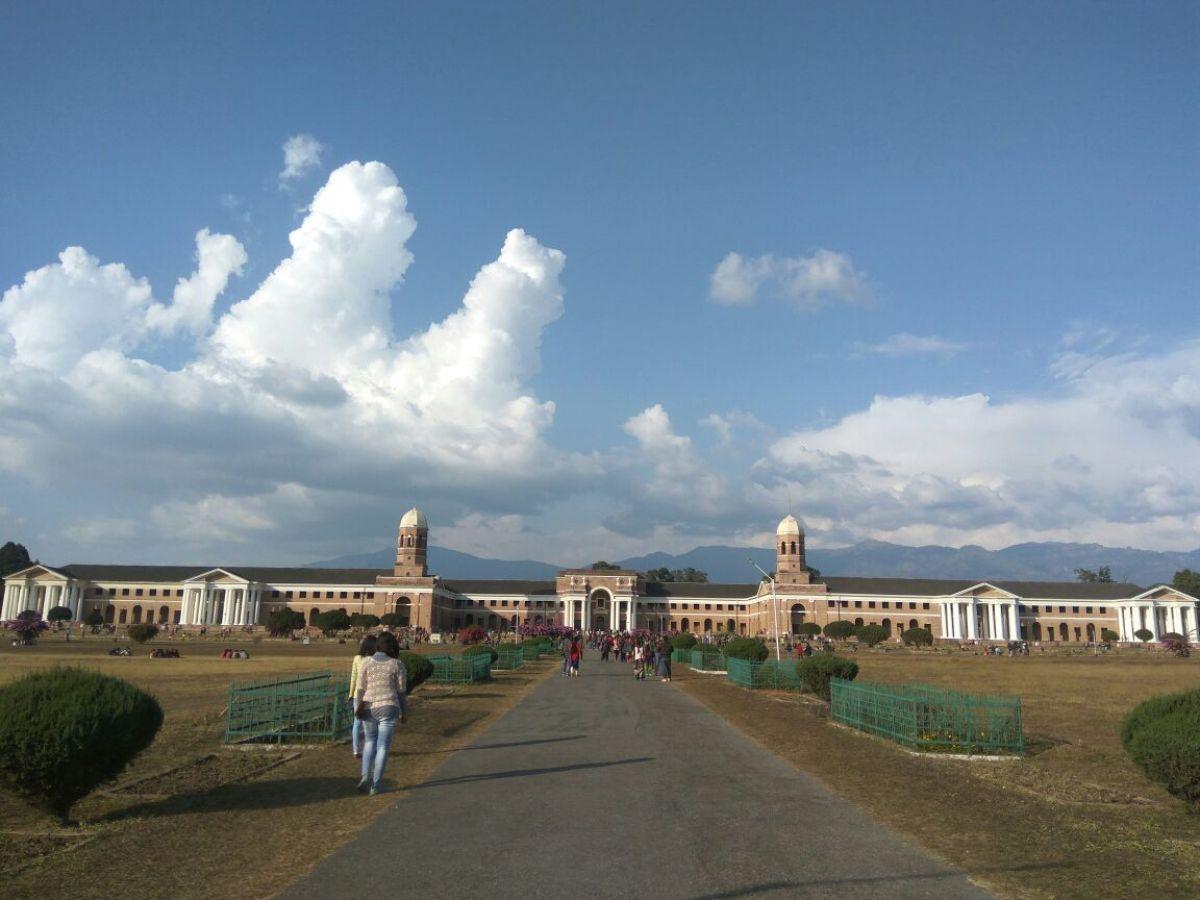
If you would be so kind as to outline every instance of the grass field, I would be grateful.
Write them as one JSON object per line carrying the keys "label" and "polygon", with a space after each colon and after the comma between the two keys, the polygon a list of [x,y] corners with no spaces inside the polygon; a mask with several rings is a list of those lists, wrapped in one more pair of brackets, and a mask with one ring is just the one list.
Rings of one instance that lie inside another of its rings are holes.
{"label": "grass field", "polygon": [[[222,746],[224,706],[230,681],[300,672],[349,670],[354,645],[323,641],[308,645],[277,641],[235,644],[251,653],[250,660],[219,660],[219,650],[234,643],[215,640],[154,643],[180,648],[183,660],[149,660],[149,647],[135,648],[131,658],[107,657],[112,639],[66,644],[52,636],[33,648],[0,647],[0,684],[33,669],[61,663],[82,665],[125,678],[156,695],[167,716],[155,743],[117,780],[115,788],[156,775],[125,790],[100,791],[78,804],[72,814],[83,822],[78,829],[63,829],[17,800],[0,794],[0,870],[4,897],[267,897],[299,877],[329,851],[355,835],[397,797],[393,790],[371,799],[354,792],[358,766],[345,744],[314,750],[227,749]],[[491,683],[453,687],[424,685],[413,694],[409,724],[398,729],[385,781],[399,791],[426,778],[440,762],[513,704],[556,663],[544,661],[514,672],[498,672]],[[445,648],[423,647],[420,652],[445,652]]]}
{"label": "grass field", "polygon": [[[973,692],[1021,696],[1029,755],[1021,760],[965,761],[917,756],[887,742],[830,724],[821,705],[807,698],[772,692],[753,692],[727,684],[721,676],[700,675],[678,666],[678,684],[741,730],[1001,895],[1017,897],[1200,897],[1200,817],[1187,813],[1183,803],[1149,782],[1125,755],[1118,736],[1119,723],[1130,708],[1149,696],[1200,686],[1200,659],[1176,660],[1137,652],[1105,656],[991,657],[894,651],[857,653],[861,679],[889,683],[921,681]],[[801,853],[805,828],[820,828],[819,812],[798,809],[793,823]]]}

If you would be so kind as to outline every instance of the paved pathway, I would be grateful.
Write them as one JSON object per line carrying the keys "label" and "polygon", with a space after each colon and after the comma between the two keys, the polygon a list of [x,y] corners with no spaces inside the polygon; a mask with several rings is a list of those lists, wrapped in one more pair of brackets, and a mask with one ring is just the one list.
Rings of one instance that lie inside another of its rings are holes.
{"label": "paved pathway", "polygon": [[601,662],[591,653],[578,680],[552,676],[422,784],[412,789],[361,835],[322,862],[313,873],[283,895],[292,899],[375,895],[500,898],[715,898],[816,896],[978,898],[986,893],[745,737],[674,686],[655,681],[637,682],[626,665]]}

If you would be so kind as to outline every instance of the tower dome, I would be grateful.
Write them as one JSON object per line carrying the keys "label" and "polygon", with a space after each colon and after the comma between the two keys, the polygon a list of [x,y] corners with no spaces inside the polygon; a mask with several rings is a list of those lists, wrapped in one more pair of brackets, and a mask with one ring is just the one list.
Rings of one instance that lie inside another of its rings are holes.
{"label": "tower dome", "polygon": [[427,518],[418,507],[414,507],[405,513],[400,522],[400,528],[428,528]]}
{"label": "tower dome", "polygon": [[798,535],[804,533],[798,521],[794,516],[789,514],[780,522],[776,532],[777,536],[792,535]]}

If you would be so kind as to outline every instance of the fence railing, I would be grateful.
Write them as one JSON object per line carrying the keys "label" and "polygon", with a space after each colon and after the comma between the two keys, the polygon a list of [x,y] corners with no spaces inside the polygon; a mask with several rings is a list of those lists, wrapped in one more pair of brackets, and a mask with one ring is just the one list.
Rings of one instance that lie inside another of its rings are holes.
{"label": "fence railing", "polygon": [[791,660],[776,661],[772,659],[763,661],[729,658],[726,662],[727,679],[732,683],[748,688],[799,691],[803,689],[796,672],[796,662]]}
{"label": "fence railing", "polygon": [[495,647],[498,657],[492,667],[502,670],[515,670],[520,668],[524,665],[525,657],[524,648],[520,646],[502,644]]}
{"label": "fence railing", "polygon": [[866,732],[888,738],[914,750],[969,754],[1018,754],[1024,751],[1020,697],[967,694],[925,684],[884,685],[835,679],[831,684],[831,715],[834,720]]}
{"label": "fence railing", "polygon": [[287,678],[253,682],[234,682],[230,686],[226,720],[225,742],[311,743],[338,741],[348,736],[353,714],[349,695],[349,678],[325,672]]}
{"label": "fence railing", "polygon": [[459,656],[438,655],[427,657],[434,668],[429,680],[431,684],[448,684],[471,683],[490,679],[492,665],[490,655],[481,655]]}
{"label": "fence railing", "polygon": [[724,656],[717,648],[705,648],[693,648],[690,652],[689,664],[694,669],[705,671],[726,671],[726,661]]}
{"label": "fence railing", "polygon": [[672,663],[691,663],[691,649],[680,649],[676,648],[672,650],[671,657]]}

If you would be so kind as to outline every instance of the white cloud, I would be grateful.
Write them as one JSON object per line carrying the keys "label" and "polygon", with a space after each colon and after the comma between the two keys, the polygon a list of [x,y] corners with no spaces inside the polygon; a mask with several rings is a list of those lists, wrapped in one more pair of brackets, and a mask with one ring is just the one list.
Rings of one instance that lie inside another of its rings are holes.
{"label": "white cloud", "polygon": [[596,460],[556,451],[542,439],[554,416],[554,403],[537,399],[527,384],[540,367],[541,333],[564,311],[560,273],[566,258],[517,228],[507,234],[497,257],[476,273],[457,311],[409,337],[393,335],[390,303],[413,258],[406,245],[416,226],[394,174],[382,163],[349,163],[332,173],[291,238],[292,253],[247,297],[218,319],[191,359],[173,370],[149,362],[139,351],[172,331],[207,332],[214,298],[246,261],[242,246],[227,236],[198,232],[196,274],[179,282],[171,306],[155,303],[149,284],[119,263],[103,265],[80,248],[68,248],[58,263],[31,273],[0,302],[0,415],[7,416],[5,468],[41,485],[87,493],[96,506],[136,503],[154,511],[139,533],[144,542],[184,541],[208,558],[213,547],[238,547],[250,536],[293,534],[301,554],[306,529],[318,527],[302,515],[304,497],[319,497],[328,541],[331,521],[365,529],[364,510],[389,522],[398,507],[418,495],[450,516],[467,510],[526,511],[599,470]]}
{"label": "white cloud", "polygon": [[736,433],[747,433],[760,438],[769,431],[768,426],[755,416],[747,412],[739,410],[734,410],[724,414],[711,413],[699,421],[701,425],[712,430],[716,434],[720,444],[726,445],[732,442]]}
{"label": "white cloud", "polygon": [[903,356],[928,355],[953,356],[965,350],[967,345],[935,336],[923,336],[902,332],[890,336],[875,344],[856,344],[857,349],[864,352],[888,356]]}
{"label": "white cloud", "polygon": [[749,259],[733,251],[719,263],[710,277],[710,296],[715,302],[730,305],[750,305],[765,291],[781,297],[802,311],[812,311],[832,303],[859,305],[868,304],[873,300],[873,292],[866,274],[857,270],[848,255],[821,248],[806,256],[778,258],[771,254]]}
{"label": "white cloud", "polygon": [[279,184],[283,187],[305,175],[319,166],[325,147],[310,134],[302,133],[289,137],[282,146],[285,165],[279,174]]}

